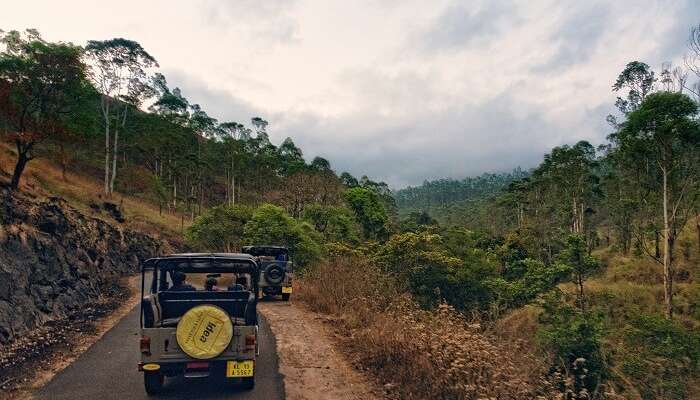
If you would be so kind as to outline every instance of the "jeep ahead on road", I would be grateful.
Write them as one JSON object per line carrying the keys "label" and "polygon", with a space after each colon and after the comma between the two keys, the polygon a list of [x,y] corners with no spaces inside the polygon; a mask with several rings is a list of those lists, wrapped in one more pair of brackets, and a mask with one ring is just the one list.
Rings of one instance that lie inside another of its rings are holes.
{"label": "jeep ahead on road", "polygon": [[260,276],[258,284],[264,295],[269,296],[281,295],[284,301],[289,301],[292,292],[293,264],[289,258],[289,252],[286,247],[276,246],[257,246],[244,246],[241,252],[254,256],[260,268]]}
{"label": "jeep ahead on road", "polygon": [[259,268],[254,257],[248,254],[176,254],[147,260],[142,264],[140,338],[141,361],[137,367],[144,373],[145,390],[150,395],[158,393],[162,389],[166,377],[182,375],[187,378],[211,377],[238,381],[245,389],[252,389],[255,381],[256,359],[258,352],[257,296],[259,276]]}

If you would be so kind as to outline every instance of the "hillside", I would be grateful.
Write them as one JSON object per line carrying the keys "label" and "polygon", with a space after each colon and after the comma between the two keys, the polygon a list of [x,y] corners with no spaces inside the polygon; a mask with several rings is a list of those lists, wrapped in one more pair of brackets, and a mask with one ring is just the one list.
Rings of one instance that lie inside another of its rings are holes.
{"label": "hillside", "polygon": [[462,225],[471,226],[477,218],[472,214],[478,210],[478,205],[485,203],[493,198],[512,183],[528,176],[527,172],[518,168],[509,173],[486,173],[476,177],[468,177],[461,180],[449,179],[442,179],[425,182],[419,186],[400,189],[393,193],[400,216],[405,216],[411,213],[424,211],[441,223],[448,225]]}

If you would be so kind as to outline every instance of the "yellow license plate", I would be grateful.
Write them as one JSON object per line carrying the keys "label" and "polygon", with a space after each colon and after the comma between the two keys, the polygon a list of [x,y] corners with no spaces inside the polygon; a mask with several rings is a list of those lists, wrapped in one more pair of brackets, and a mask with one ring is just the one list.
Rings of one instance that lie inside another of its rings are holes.
{"label": "yellow license plate", "polygon": [[252,377],[254,373],[254,361],[227,361],[227,367],[226,376],[230,378],[247,377]]}
{"label": "yellow license plate", "polygon": [[282,293],[285,294],[291,294],[292,292],[292,287],[282,287]]}

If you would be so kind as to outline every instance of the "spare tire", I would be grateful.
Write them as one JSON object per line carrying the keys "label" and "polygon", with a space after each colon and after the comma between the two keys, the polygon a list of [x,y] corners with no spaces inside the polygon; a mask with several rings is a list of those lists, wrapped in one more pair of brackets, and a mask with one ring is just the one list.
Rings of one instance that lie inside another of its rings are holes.
{"label": "spare tire", "polygon": [[233,334],[233,327],[229,315],[222,309],[213,305],[200,305],[189,310],[183,315],[178,323],[176,330],[176,339],[179,346],[186,354],[195,359],[210,359],[215,357],[222,353],[229,345]]}
{"label": "spare tire", "polygon": [[284,280],[285,276],[285,272],[284,268],[280,265],[275,263],[272,263],[267,266],[264,271],[265,280],[270,284],[275,285],[281,284]]}

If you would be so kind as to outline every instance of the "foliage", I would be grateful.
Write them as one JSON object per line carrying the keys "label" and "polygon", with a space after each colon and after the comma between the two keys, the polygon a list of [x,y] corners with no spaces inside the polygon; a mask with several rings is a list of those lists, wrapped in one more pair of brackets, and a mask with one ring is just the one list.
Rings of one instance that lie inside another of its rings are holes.
{"label": "foliage", "polygon": [[375,190],[362,187],[355,187],[345,190],[345,199],[354,213],[356,219],[361,226],[365,237],[369,239],[382,239],[386,237],[388,233],[388,224],[389,220],[386,208],[385,208],[380,195]]}
{"label": "foliage", "polygon": [[319,245],[311,235],[317,234],[310,225],[300,224],[292,218],[280,207],[265,203],[254,211],[250,220],[244,226],[244,240],[247,244],[288,246],[294,261],[297,265],[304,267],[319,259],[321,250]]}
{"label": "foliage", "polygon": [[541,328],[537,331],[537,335],[543,347],[548,349],[558,358],[567,374],[573,375],[575,393],[584,389],[592,393],[600,381],[606,374],[606,365],[605,358],[601,349],[601,341],[604,334],[603,318],[599,312],[593,311],[582,312],[575,307],[563,301],[559,292],[555,291],[544,297],[541,303],[543,311],[540,315]]}
{"label": "foliage", "polygon": [[336,326],[342,333],[339,337],[345,350],[384,384],[391,397],[406,399],[470,399],[483,398],[516,399],[535,398],[538,394],[552,397],[548,382],[543,379],[543,372],[532,359],[500,344],[481,332],[478,324],[443,303],[432,310],[424,310],[402,294],[402,286],[390,276],[377,269],[373,262],[362,257],[338,258],[315,266],[299,282],[298,298],[313,310],[329,313],[334,320],[343,321]]}
{"label": "foliage", "polygon": [[34,156],[33,152],[36,145],[40,143],[48,137],[64,135],[66,116],[80,99],[83,93],[82,81],[86,71],[80,60],[80,49],[70,44],[45,42],[36,31],[28,30],[24,36],[16,31],[5,32],[0,31],[0,42],[4,48],[0,54],[0,120],[10,132],[8,139],[15,143],[18,156],[10,187],[14,189],[18,188],[20,178],[26,165]]}
{"label": "foliage", "polygon": [[232,252],[239,251],[243,243],[244,228],[253,215],[253,211],[250,207],[244,206],[216,206],[208,210],[203,214],[196,218],[193,224],[189,227],[185,233],[185,237],[190,245],[203,251],[212,252],[218,251],[223,252]]}
{"label": "foliage", "polygon": [[435,217],[441,223],[448,225],[459,225],[471,227],[477,227],[478,223],[472,214],[474,204],[490,198],[495,195],[502,189],[512,182],[527,177],[527,173],[519,169],[516,169],[510,173],[494,174],[484,174],[480,176],[461,180],[447,179],[428,181],[417,187],[408,187],[394,192],[394,196],[401,215],[405,215],[415,212],[424,211]]}
{"label": "foliage", "polygon": [[322,234],[325,242],[351,243],[355,243],[359,242],[359,228],[355,222],[351,211],[342,207],[324,206],[317,204],[313,204],[305,208],[303,219],[310,222],[314,226],[315,230]]}
{"label": "foliage", "polygon": [[404,218],[400,221],[400,228],[402,232],[413,231],[417,231],[424,228],[437,225],[437,221],[430,216],[426,211],[416,211],[410,213]]}
{"label": "foliage", "polygon": [[684,327],[681,323],[665,319],[658,315],[639,314],[632,317],[627,323],[623,331],[624,354],[621,366],[622,371],[631,378],[644,398],[683,399],[687,398],[687,379],[698,372],[698,363],[700,359],[700,334],[696,331]]}

